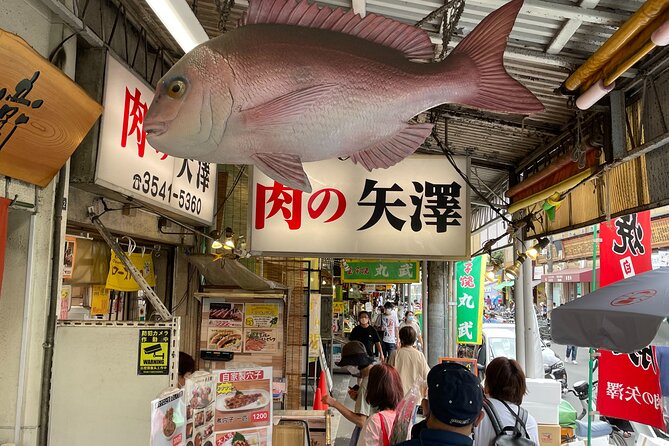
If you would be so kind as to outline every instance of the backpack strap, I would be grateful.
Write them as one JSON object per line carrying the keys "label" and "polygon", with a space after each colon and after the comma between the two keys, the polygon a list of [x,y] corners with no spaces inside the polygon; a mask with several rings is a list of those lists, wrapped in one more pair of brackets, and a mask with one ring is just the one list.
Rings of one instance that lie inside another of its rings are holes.
{"label": "backpack strap", "polygon": [[516,414],[506,402],[500,400],[508,410],[516,419],[515,430],[524,436],[529,439],[529,435],[527,431],[526,424],[528,417],[528,413],[525,409],[518,405],[518,413]]}
{"label": "backpack strap", "polygon": [[487,415],[490,420],[496,435],[498,435],[502,432],[502,428],[499,416],[494,406],[488,398],[484,398],[483,403],[483,407]]}

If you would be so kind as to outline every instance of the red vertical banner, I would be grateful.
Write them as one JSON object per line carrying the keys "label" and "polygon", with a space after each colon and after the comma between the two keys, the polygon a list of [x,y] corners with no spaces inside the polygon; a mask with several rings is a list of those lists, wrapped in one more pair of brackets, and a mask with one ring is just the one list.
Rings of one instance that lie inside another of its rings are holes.
{"label": "red vertical banner", "polygon": [[662,409],[662,397],[659,379],[659,373],[655,357],[655,348],[649,346],[639,351],[631,353],[615,353],[605,350],[600,350],[600,358],[599,379],[597,399],[597,409],[602,415],[629,420],[664,429],[665,425]]}
{"label": "red vertical banner", "polygon": [[600,248],[600,288],[604,286],[652,269],[651,252],[652,254],[651,237],[650,210],[638,213],[622,216],[600,224],[601,243]]}
{"label": "red vertical banner", "polygon": [[4,271],[4,261],[6,246],[7,227],[8,217],[8,211],[11,200],[4,198],[0,198],[0,291],[1,293]]}
{"label": "red vertical banner", "polygon": [[[658,368],[655,359],[655,348],[649,346],[639,351],[627,354],[600,350],[597,408],[600,413],[606,416],[634,421],[664,429],[661,393]],[[612,283],[652,270],[652,259],[650,211],[638,213],[619,217],[604,223],[600,224],[601,243],[600,248],[600,286],[604,287]]]}

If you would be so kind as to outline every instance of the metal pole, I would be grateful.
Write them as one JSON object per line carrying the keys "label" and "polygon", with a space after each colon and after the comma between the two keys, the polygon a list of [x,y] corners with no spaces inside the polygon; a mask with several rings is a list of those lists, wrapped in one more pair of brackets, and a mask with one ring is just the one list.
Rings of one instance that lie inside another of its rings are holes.
{"label": "metal pole", "polygon": [[436,365],[445,352],[444,338],[444,333],[446,329],[445,322],[445,293],[443,276],[445,275],[445,262],[435,261],[428,261],[428,304],[426,310],[428,325],[430,331],[430,335],[428,343],[428,364],[432,366]]}
{"label": "metal pole", "polygon": [[457,335],[458,331],[457,326],[457,297],[455,293],[455,262],[448,262],[449,274],[448,297],[448,304],[449,318],[450,322],[448,335],[449,337],[449,350],[448,352],[450,357],[457,357]]}
{"label": "metal pole", "polygon": [[523,308],[524,312],[523,325],[522,327],[524,336],[525,358],[525,372],[528,378],[543,378],[543,361],[539,358],[541,350],[539,345],[538,326],[536,319],[536,314],[534,310],[532,286],[532,262],[528,258],[523,264],[521,271],[524,299]]}
{"label": "metal pole", "polygon": [[[554,305],[553,296],[553,282],[545,282],[546,302],[546,310],[548,315],[552,310]],[[548,255],[547,258],[547,273],[553,272],[553,252],[552,254],[553,244],[552,237],[549,237],[549,244],[547,248]]]}
{"label": "metal pole", "polygon": [[426,311],[428,303],[428,261],[422,261],[421,266],[421,308],[422,314],[421,318],[422,324],[423,348],[423,352],[427,359],[429,350],[428,348],[429,330],[430,328],[427,319],[427,315]]}
{"label": "metal pole", "polygon": [[[592,404],[593,380],[593,372],[595,351],[593,348],[589,348],[589,388],[588,411],[588,446],[591,446],[592,420],[594,416]],[[592,269],[591,292],[594,292],[597,288],[597,280],[596,273],[598,252],[597,254],[598,233],[599,225],[595,224],[593,227],[593,246]]]}
{"label": "metal pole", "polygon": [[[525,311],[524,286],[523,282],[524,278],[524,268],[520,267],[519,274],[515,282],[514,290],[515,312],[516,353],[516,359],[524,370],[526,370],[525,351],[525,338],[524,334],[525,322]],[[523,251],[522,242],[515,238],[513,251],[514,261]]]}

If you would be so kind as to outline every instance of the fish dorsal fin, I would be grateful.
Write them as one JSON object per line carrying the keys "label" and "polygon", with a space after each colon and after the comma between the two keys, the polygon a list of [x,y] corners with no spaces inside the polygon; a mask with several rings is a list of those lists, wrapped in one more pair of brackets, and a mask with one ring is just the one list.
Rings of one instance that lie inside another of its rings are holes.
{"label": "fish dorsal fin", "polygon": [[415,152],[431,133],[434,124],[414,124],[409,125],[390,137],[372,146],[351,155],[351,159],[355,164],[360,164],[369,171],[375,168],[388,168],[398,163],[408,156]]}
{"label": "fish dorsal fin", "polygon": [[239,26],[258,24],[279,24],[300,26],[328,30],[343,33],[370,41],[402,52],[407,59],[431,59],[434,55],[432,44],[427,33],[422,29],[381,16],[372,13],[363,18],[358,14],[338,8],[334,10],[328,7],[320,7],[314,3],[310,3],[306,0],[250,0],[248,9],[239,22]]}

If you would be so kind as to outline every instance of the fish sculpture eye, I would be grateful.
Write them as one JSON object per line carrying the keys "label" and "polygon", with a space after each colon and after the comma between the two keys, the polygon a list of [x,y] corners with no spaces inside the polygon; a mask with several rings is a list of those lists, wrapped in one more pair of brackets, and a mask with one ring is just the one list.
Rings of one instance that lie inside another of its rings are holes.
{"label": "fish sculpture eye", "polygon": [[187,87],[185,82],[179,79],[171,81],[168,86],[167,91],[167,95],[172,98],[176,99],[180,98],[185,94]]}

